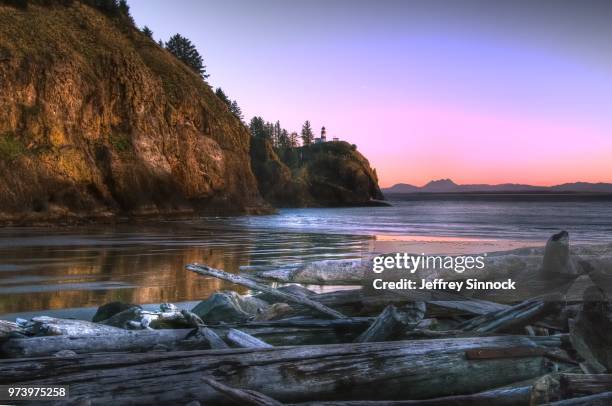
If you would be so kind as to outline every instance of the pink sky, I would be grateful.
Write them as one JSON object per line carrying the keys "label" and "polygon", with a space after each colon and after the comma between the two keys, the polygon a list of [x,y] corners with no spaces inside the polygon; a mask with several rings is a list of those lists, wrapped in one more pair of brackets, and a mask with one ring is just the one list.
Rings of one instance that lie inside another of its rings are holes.
{"label": "pink sky", "polygon": [[450,178],[459,183],[520,183],[547,185],[579,181],[612,183],[612,55],[610,51],[612,3],[536,1],[486,2],[476,0],[436,1],[357,0],[311,1],[251,0],[206,1],[184,0],[180,7],[163,0],[129,0],[130,8],[138,26],[149,25],[155,37],[166,40],[177,31],[191,39],[202,53],[210,75],[210,86],[220,87],[241,106],[247,121],[256,114],[271,122],[278,120],[290,131],[299,131],[304,120],[310,120],[316,130],[325,125],[330,137],[337,136],[356,145],[377,170],[382,187],[401,182],[421,185],[433,179]]}

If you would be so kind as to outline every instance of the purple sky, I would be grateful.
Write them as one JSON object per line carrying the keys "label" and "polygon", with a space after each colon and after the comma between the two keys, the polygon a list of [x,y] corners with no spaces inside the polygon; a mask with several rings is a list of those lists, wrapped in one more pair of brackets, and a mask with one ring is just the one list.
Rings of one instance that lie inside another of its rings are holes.
{"label": "purple sky", "polygon": [[254,0],[194,1],[130,0],[131,12],[139,26],[148,25],[154,32],[154,38],[166,40],[177,31],[191,39],[204,57],[213,87],[221,86],[231,98],[239,100],[247,121],[256,114],[270,121],[280,120],[286,129],[299,131],[303,120],[310,119],[316,129],[325,124],[329,134],[356,144],[377,170],[383,187],[402,181],[419,185],[432,179],[449,177],[459,183],[513,183],[552,184],[582,180],[612,182],[612,6],[612,2],[550,0],[493,2],[489,1],[258,1]]}

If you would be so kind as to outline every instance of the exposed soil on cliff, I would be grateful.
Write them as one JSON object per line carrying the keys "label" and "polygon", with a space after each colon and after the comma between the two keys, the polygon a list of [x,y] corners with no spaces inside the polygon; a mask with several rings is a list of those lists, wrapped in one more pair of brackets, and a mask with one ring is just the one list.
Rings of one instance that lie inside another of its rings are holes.
{"label": "exposed soil on cliff", "polygon": [[75,2],[68,6],[54,5],[42,7],[30,4],[26,10],[0,5],[0,212],[1,220],[16,222],[41,220],[115,217],[119,214],[136,215],[207,213],[241,213],[265,209],[267,205],[260,197],[250,166],[248,131],[227,109],[203,80],[169,53],[130,24],[110,17],[87,5]]}

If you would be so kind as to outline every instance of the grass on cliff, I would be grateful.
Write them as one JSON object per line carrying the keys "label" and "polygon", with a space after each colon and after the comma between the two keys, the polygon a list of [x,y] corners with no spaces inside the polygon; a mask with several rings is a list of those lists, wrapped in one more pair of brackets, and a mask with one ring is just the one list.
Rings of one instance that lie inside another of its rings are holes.
{"label": "grass on cliff", "polygon": [[5,134],[0,137],[0,160],[7,162],[11,162],[15,160],[21,156],[25,153],[25,148],[21,142],[14,135],[10,134]]}

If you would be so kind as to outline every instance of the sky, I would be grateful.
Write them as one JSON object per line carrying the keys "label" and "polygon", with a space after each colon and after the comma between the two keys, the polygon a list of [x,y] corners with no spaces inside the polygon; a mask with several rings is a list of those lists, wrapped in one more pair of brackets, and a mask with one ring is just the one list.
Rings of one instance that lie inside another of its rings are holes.
{"label": "sky", "polygon": [[497,1],[477,0],[307,0],[192,0],[128,0],[136,25],[151,27],[155,39],[166,39],[178,32],[193,41],[202,55],[213,87],[220,87],[240,105],[247,121],[256,114],[269,121],[278,121],[290,131],[299,131],[304,120],[310,120],[316,130],[325,125],[328,135],[356,144],[377,171],[380,183],[384,188],[400,182],[421,185],[433,179],[450,178],[459,183],[520,183],[548,185],[579,181],[612,183],[612,1],[528,0]]}

